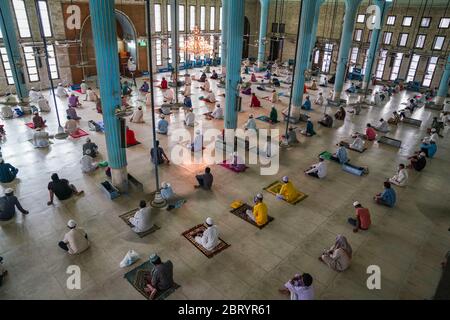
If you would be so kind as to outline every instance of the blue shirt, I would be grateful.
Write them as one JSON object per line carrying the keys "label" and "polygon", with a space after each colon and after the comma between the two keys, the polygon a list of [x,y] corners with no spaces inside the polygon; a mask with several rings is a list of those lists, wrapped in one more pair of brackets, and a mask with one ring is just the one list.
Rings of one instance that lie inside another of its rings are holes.
{"label": "blue shirt", "polygon": [[431,158],[433,157],[437,150],[437,145],[435,144],[431,144],[431,143],[429,144],[421,144],[420,147],[422,149],[426,149],[427,151],[428,157]]}
{"label": "blue shirt", "polygon": [[313,128],[313,123],[309,121],[308,120],[306,128],[306,132],[309,134],[314,135],[316,134]]}
{"label": "blue shirt", "polygon": [[347,162],[348,160],[347,152],[345,148],[346,147],[340,146],[342,147],[339,147],[336,153],[336,157],[338,158],[340,163],[343,164]]}
{"label": "blue shirt", "polygon": [[171,187],[166,187],[168,188],[161,188],[160,193],[161,193],[161,197],[166,200],[167,200],[173,197],[174,195],[174,193]]}
{"label": "blue shirt", "polygon": [[185,97],[184,101],[184,105],[187,107],[191,108],[192,106],[192,102],[190,97]]}
{"label": "blue shirt", "polygon": [[310,100],[307,99],[307,101],[306,99],[303,105],[303,108],[306,110],[311,110],[311,104]]}
{"label": "blue shirt", "polygon": [[4,163],[0,164],[0,182],[5,183],[6,183],[10,182],[14,180],[18,172],[18,169],[17,169],[10,164],[8,163]]}
{"label": "blue shirt", "polygon": [[158,123],[158,131],[161,133],[167,133],[168,131],[168,125],[169,125],[167,121],[165,119],[161,119]]}
{"label": "blue shirt", "polygon": [[393,188],[385,188],[382,194],[381,193],[381,198],[384,203],[390,207],[393,207],[396,201],[396,194]]}

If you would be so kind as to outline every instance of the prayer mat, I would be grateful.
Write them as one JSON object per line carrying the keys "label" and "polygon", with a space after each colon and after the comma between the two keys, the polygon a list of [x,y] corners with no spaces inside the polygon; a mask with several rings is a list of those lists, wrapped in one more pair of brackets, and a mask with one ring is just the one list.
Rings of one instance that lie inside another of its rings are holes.
{"label": "prayer mat", "polygon": [[235,201],[231,203],[230,207],[233,209],[234,209],[238,208],[244,204],[244,203],[238,200],[235,200]]}
{"label": "prayer mat", "polygon": [[430,102],[425,104],[425,107],[429,109],[440,111],[443,109],[443,105],[437,105],[433,102]]}
{"label": "prayer mat", "polygon": [[264,100],[270,101],[270,97],[268,96],[260,98]]}
{"label": "prayer mat", "polygon": [[98,166],[104,168],[102,167],[107,167],[109,165],[107,161],[102,161],[98,163]]}
{"label": "prayer mat", "polygon": [[207,250],[202,246],[195,241],[195,236],[190,235],[195,232],[198,233],[198,232],[202,232],[206,230],[206,226],[204,224],[200,224],[182,233],[182,235],[194,245],[197,249],[203,253],[206,257],[211,258],[215,255],[219,253],[229,247],[230,245],[228,244],[219,237],[219,244],[212,250],[211,251]]}
{"label": "prayer mat", "polygon": [[385,144],[398,148],[400,148],[402,142],[399,140],[387,137],[388,136],[382,136],[378,141],[378,143]]}
{"label": "prayer mat", "polygon": [[[31,129],[35,129],[34,124],[31,122],[27,123],[24,124]],[[47,127],[45,124],[44,127]]]}
{"label": "prayer mat", "polygon": [[128,145],[127,143],[127,148],[135,146],[141,144],[138,140],[135,144]]}
{"label": "prayer mat", "polygon": [[[124,274],[124,278],[140,293],[147,299],[149,299],[149,295],[144,290],[146,284],[145,279],[146,276],[151,275],[151,271],[154,266],[150,261],[147,261],[130,271]],[[157,292],[153,300],[163,300],[178,289],[181,286],[174,282],[173,286],[167,290],[162,292]]]}
{"label": "prayer mat", "polygon": [[327,151],[325,151],[321,153],[320,152],[319,157],[321,156],[326,160],[330,160],[332,155],[333,154]]}
{"label": "prayer mat", "polygon": [[368,149],[366,147],[364,147],[363,150],[359,150],[357,149],[351,148],[349,143],[344,141],[339,142],[341,143],[345,146],[344,147],[350,150],[355,151],[361,153],[362,153]]}
{"label": "prayer mat", "polygon": [[73,133],[69,135],[73,138],[78,138],[89,135],[88,133],[83,130],[79,128]]}
{"label": "prayer mat", "polygon": [[231,213],[244,220],[256,227],[260,229],[264,228],[266,226],[272,221],[274,220],[274,218],[268,215],[268,222],[265,224],[261,226],[258,226],[254,221],[250,219],[246,213],[246,210],[251,210],[254,208],[246,204],[242,204],[241,206],[230,211]]}
{"label": "prayer mat", "polygon": [[359,176],[361,176],[365,174],[368,174],[368,169],[366,168],[360,168],[352,165],[348,163],[344,164],[342,166],[343,171]]}
{"label": "prayer mat", "polygon": [[[272,194],[276,196],[280,191],[283,184],[281,181],[276,181],[264,188],[263,189]],[[305,194],[299,191],[297,196],[294,200],[290,202],[283,199],[285,201],[293,205],[295,205],[308,197],[309,196]]]}
{"label": "prayer mat", "polygon": [[[130,217],[134,217],[134,216],[138,209],[137,208],[118,216],[131,228],[135,227],[129,222]],[[146,231],[142,232],[136,233],[140,238],[142,238],[160,229],[160,227],[155,224],[152,228]]]}
{"label": "prayer mat", "polygon": [[422,123],[422,121],[417,119],[410,118],[404,117],[402,121],[404,123],[412,125],[418,127],[420,127]]}
{"label": "prayer mat", "polygon": [[245,169],[241,171],[238,170],[229,163],[226,163],[226,160],[224,160],[223,163],[218,164],[223,167],[236,173],[245,172],[245,170],[249,168],[248,166],[245,166]]}
{"label": "prayer mat", "polygon": [[263,115],[261,116],[256,117],[256,119],[261,121],[266,122],[272,124],[277,123],[280,121],[272,122],[268,116]]}

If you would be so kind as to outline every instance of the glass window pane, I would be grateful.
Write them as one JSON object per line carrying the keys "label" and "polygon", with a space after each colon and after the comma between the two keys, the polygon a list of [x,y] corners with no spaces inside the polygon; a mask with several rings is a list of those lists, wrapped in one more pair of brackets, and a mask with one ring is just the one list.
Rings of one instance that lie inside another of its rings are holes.
{"label": "glass window pane", "polygon": [[389,25],[394,25],[396,20],[396,16],[388,16],[386,24]]}
{"label": "glass window pane", "polygon": [[20,37],[23,38],[27,38],[31,37],[31,33],[28,19],[25,8],[24,0],[12,0],[13,7],[15,14]]}
{"label": "glass window pane", "polygon": [[365,21],[365,15],[363,14],[359,14],[357,17],[357,22],[360,23],[364,23]]}
{"label": "glass window pane", "polygon": [[387,50],[382,50],[381,52],[380,59],[379,59],[376,71],[376,75],[375,75],[377,79],[382,79],[383,77],[384,70],[387,57]]}
{"label": "glass window pane", "polygon": [[215,30],[215,7],[210,7],[210,30]]}
{"label": "glass window pane", "polygon": [[403,21],[402,26],[408,26],[408,27],[412,25],[412,23],[413,17],[407,16],[403,18]]}
{"label": "glass window pane", "polygon": [[47,1],[39,1],[39,11],[43,28],[45,38],[46,37],[52,37],[52,32],[49,14],[47,3]]}
{"label": "glass window pane", "polygon": [[167,29],[170,33],[171,29],[171,5],[167,5]]}
{"label": "glass window pane", "polygon": [[155,4],[154,7],[154,18],[155,28],[155,32],[161,32],[161,5],[159,4]]}
{"label": "glass window pane", "polygon": [[219,24],[219,30],[222,30],[222,7],[220,7],[219,12],[219,21],[220,19]]}
{"label": "glass window pane", "polygon": [[195,13],[196,7],[194,6],[190,6],[190,30],[193,31],[195,27],[196,23],[195,22]]}
{"label": "glass window pane", "polygon": [[205,6],[201,6],[200,9],[200,28],[201,30],[205,30],[206,16],[206,8]]}
{"label": "glass window pane", "polygon": [[450,22],[450,18],[441,18],[439,25],[439,28],[449,28]]}
{"label": "glass window pane", "polygon": [[434,50],[442,50],[445,40],[445,37],[441,36],[437,36],[435,39],[435,43],[433,47]]}
{"label": "glass window pane", "polygon": [[184,5],[179,5],[179,31],[184,31],[185,29],[185,9]]}

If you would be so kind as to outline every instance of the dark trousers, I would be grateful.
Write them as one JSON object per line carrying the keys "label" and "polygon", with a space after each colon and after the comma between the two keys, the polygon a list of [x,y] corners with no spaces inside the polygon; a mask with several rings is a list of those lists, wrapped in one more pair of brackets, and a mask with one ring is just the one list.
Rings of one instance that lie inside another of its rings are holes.
{"label": "dark trousers", "polygon": [[348,218],[348,223],[356,227],[357,225],[357,220],[353,218]]}
{"label": "dark trousers", "polygon": [[197,175],[196,178],[198,182],[199,185],[203,188],[204,188],[204,181],[202,176]]}
{"label": "dark trousers", "polygon": [[67,244],[62,241],[61,240],[58,244],[58,246],[62,249],[66,251],[70,250],[69,249],[67,245]]}

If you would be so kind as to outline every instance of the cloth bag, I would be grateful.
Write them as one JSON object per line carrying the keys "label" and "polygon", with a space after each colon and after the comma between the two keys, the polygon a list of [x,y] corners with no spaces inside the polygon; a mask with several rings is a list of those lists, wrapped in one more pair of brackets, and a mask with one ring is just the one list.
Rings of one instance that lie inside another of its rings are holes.
{"label": "cloth bag", "polygon": [[131,265],[136,262],[139,258],[139,254],[135,251],[133,250],[129,250],[123,259],[120,263],[120,267],[123,268],[127,267]]}

